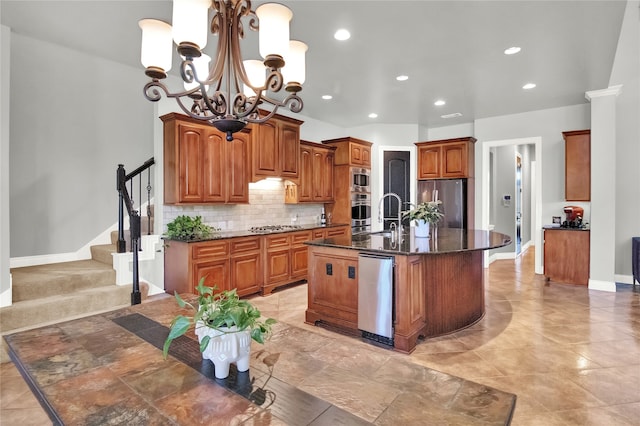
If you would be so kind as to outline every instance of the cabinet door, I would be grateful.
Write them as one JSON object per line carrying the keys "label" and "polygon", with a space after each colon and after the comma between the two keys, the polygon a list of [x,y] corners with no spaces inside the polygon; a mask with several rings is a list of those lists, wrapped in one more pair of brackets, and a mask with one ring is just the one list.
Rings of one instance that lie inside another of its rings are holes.
{"label": "cabinet door", "polygon": [[273,119],[259,125],[254,129],[256,136],[252,145],[253,169],[254,176],[263,177],[268,177],[273,176],[277,177],[279,172],[278,161],[279,156],[278,147],[278,129],[277,122]]}
{"label": "cabinet door", "polygon": [[[352,323],[353,328],[357,328],[357,308],[358,292],[357,277],[348,278],[348,271],[349,265],[357,270],[357,256],[352,259],[339,255],[314,253],[311,265],[310,278],[313,284],[309,286],[309,308],[332,317]],[[327,265],[331,265],[330,271]]]}
{"label": "cabinet door", "polygon": [[197,126],[185,124],[179,124],[179,200],[179,202],[202,202],[203,198],[202,165],[201,159],[202,153],[202,147],[205,137],[203,128]]}
{"label": "cabinet door", "polygon": [[323,156],[322,175],[322,201],[329,202],[334,202],[334,160],[335,154],[332,152],[328,152]]}
{"label": "cabinet door", "polygon": [[227,143],[223,134],[213,129],[204,132],[203,145],[202,169],[203,177],[203,192],[202,201],[207,202],[225,202],[227,194],[226,181],[227,177],[226,168],[225,149]]}
{"label": "cabinet door", "polygon": [[313,156],[312,149],[304,146],[300,147],[300,160],[299,183],[297,190],[298,192],[298,202],[309,202],[313,200],[312,192],[313,190]]}
{"label": "cabinet door", "polygon": [[242,297],[251,294],[257,293],[261,290],[262,284],[262,280],[260,264],[260,252],[252,253],[240,255],[233,255],[230,261],[231,265],[232,282],[237,290],[238,295]]}
{"label": "cabinet door", "polygon": [[197,262],[193,264],[193,273],[192,292],[197,294],[196,288],[201,277],[205,277],[204,285],[211,287],[216,287],[217,291],[230,290],[230,282],[229,259],[221,259],[219,260],[210,260]]}
{"label": "cabinet door", "polygon": [[281,281],[286,281],[289,277],[289,248],[284,249],[275,249],[267,252],[265,270],[265,284],[272,284]]}
{"label": "cabinet door", "polygon": [[353,165],[364,165],[364,159],[365,157],[363,152],[364,148],[362,145],[351,143],[350,146],[350,160]]}
{"label": "cabinet door", "polygon": [[248,183],[250,178],[249,163],[249,156],[248,156],[250,141],[250,133],[246,132],[238,132],[234,134],[234,140],[231,142],[223,141],[226,147],[226,161],[225,172],[221,177],[227,181],[227,196],[226,201],[232,203],[249,203]]}
{"label": "cabinet door", "polygon": [[441,177],[448,178],[462,178],[468,176],[468,147],[466,143],[450,143],[441,146],[442,158],[442,166]]}
{"label": "cabinet door", "polygon": [[280,163],[280,176],[286,178],[297,178],[299,170],[299,138],[299,125],[284,122],[280,122],[279,125],[279,145]]}
{"label": "cabinet door", "polygon": [[419,148],[418,157],[418,163],[419,167],[418,174],[418,179],[425,179],[440,178],[441,145],[423,146]]}
{"label": "cabinet door", "polygon": [[560,282],[582,285],[588,285],[589,275],[590,235],[589,231],[559,230],[544,230],[544,275],[549,279]]}
{"label": "cabinet door", "polygon": [[324,187],[323,189],[324,181],[324,167],[325,151],[316,149],[314,149],[312,153],[312,197],[314,201],[324,201]]}
{"label": "cabinet door", "polygon": [[306,279],[308,271],[308,251],[307,246],[300,246],[291,249],[291,279]]}
{"label": "cabinet door", "polygon": [[565,197],[566,201],[590,201],[590,131],[578,131],[576,132],[567,132],[564,134],[565,140]]}
{"label": "cabinet door", "polygon": [[366,147],[364,146],[360,149],[362,149],[362,165],[366,167],[371,167],[371,154],[370,147]]}

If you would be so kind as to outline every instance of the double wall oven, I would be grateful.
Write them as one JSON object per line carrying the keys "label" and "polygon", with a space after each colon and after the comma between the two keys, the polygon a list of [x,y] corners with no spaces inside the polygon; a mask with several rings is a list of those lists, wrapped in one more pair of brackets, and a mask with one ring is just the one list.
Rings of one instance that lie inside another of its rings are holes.
{"label": "double wall oven", "polygon": [[370,190],[371,177],[369,169],[356,167],[352,167],[350,172],[351,176],[351,217],[352,235],[367,233],[371,231],[371,197]]}

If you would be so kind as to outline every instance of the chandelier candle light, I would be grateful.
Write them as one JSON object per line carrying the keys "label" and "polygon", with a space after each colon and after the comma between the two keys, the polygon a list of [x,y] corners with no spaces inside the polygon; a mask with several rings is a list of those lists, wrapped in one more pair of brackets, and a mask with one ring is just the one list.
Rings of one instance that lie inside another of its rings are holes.
{"label": "chandelier candle light", "polygon": [[[219,130],[227,134],[227,141],[233,140],[233,133],[241,130],[249,123],[262,123],[271,118],[281,106],[295,113],[302,111],[303,103],[298,94],[305,79],[305,60],[306,44],[295,40],[289,40],[289,23],[292,17],[291,9],[276,3],[264,3],[253,12],[250,0],[173,0],[173,26],[155,19],[144,19],[138,22],[142,32],[141,61],[151,79],[144,87],[144,96],[150,101],[160,101],[163,92],[167,98],[174,98],[185,113],[196,119],[208,122]],[[240,40],[244,38],[243,17],[248,21],[248,28],[259,33],[259,51],[264,60],[242,60]],[[171,92],[161,81],[166,78],[172,64],[172,39],[176,43],[178,52],[182,58],[180,73],[184,83],[184,91]],[[209,25],[211,33],[218,36],[217,52],[214,63],[209,65],[211,58],[202,52],[207,42],[207,24],[209,8],[214,14]],[[283,100],[272,96],[284,87],[288,94]],[[269,110],[257,109],[270,103]]]}

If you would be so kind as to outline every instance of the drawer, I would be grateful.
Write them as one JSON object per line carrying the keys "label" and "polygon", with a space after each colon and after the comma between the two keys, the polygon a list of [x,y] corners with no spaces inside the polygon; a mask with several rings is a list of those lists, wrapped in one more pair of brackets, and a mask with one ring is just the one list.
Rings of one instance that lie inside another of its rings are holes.
{"label": "drawer", "polygon": [[238,253],[252,251],[258,251],[260,248],[260,237],[251,237],[247,238],[235,238],[231,240],[231,253],[235,254]]}
{"label": "drawer", "polygon": [[208,242],[196,243],[193,248],[192,253],[192,259],[198,259],[210,257],[227,257],[229,254],[229,241],[217,241],[215,242]]}
{"label": "drawer", "polygon": [[311,231],[306,231],[302,232],[296,232],[291,234],[292,244],[300,244],[306,241],[308,241],[312,239],[312,235]]}
{"label": "drawer", "polygon": [[313,239],[320,239],[324,238],[325,234],[325,230],[321,229],[315,229],[317,230],[313,230]]}
{"label": "drawer", "polygon": [[338,228],[333,228],[327,229],[327,237],[341,236],[347,234],[347,228],[345,227],[336,227]]}
{"label": "drawer", "polygon": [[281,234],[280,235],[266,236],[265,239],[265,244],[267,249],[275,248],[288,247],[290,243],[289,235]]}

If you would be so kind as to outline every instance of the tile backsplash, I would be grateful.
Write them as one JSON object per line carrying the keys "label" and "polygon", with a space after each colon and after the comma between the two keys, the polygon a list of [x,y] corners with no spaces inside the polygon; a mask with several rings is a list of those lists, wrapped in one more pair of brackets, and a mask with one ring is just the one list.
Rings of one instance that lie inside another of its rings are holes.
{"label": "tile backsplash", "polygon": [[225,231],[237,231],[249,229],[254,226],[275,225],[304,225],[319,224],[323,204],[285,204],[284,180],[263,180],[258,182],[249,184],[249,204],[233,204],[180,206],[168,205],[163,206],[163,232],[166,232],[166,225],[180,215],[201,216],[204,223]]}

